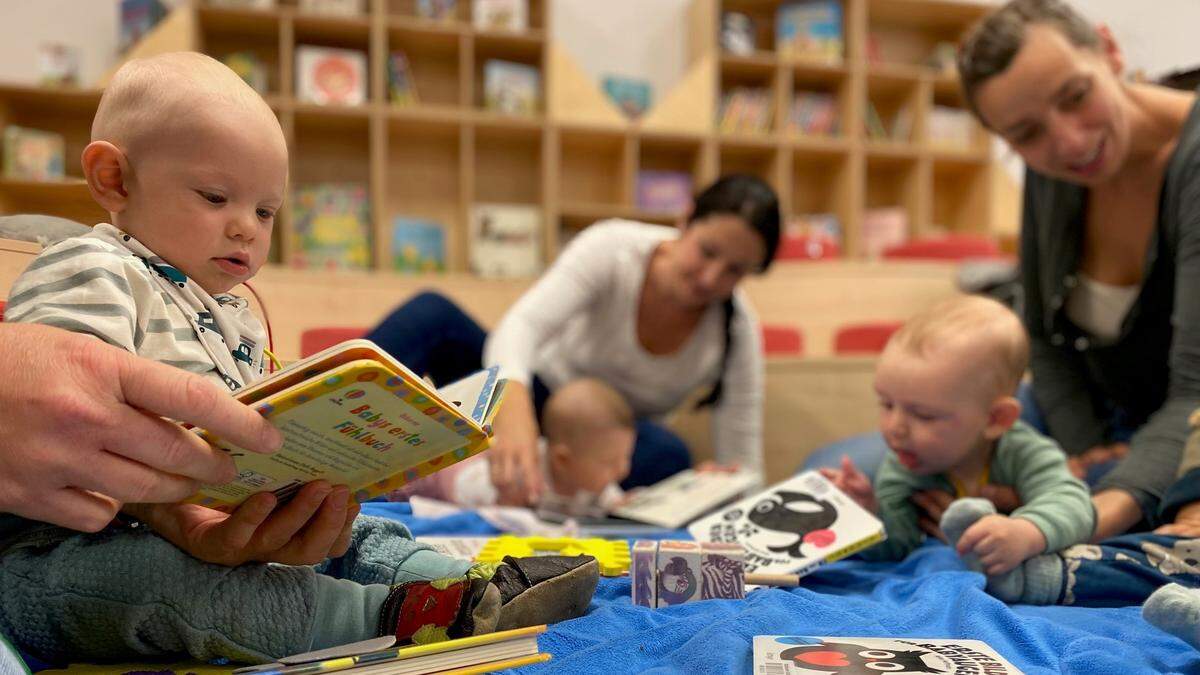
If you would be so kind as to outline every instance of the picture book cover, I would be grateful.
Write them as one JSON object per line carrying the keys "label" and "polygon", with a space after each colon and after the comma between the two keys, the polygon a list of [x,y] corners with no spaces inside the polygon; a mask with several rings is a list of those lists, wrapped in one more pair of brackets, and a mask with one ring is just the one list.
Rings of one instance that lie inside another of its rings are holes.
{"label": "picture book cover", "polygon": [[700,472],[689,468],[651,486],[629,492],[629,501],[612,512],[614,516],[669,528],[676,529],[740,496],[758,485],[758,477],[753,473],[741,471],[729,473],[717,471]]}
{"label": "picture book cover", "polygon": [[471,220],[469,260],[472,271],[480,276],[492,278],[510,278],[533,277],[541,272],[541,232],[542,216],[541,211],[537,206],[506,204],[485,204],[473,205]]}
{"label": "picture book cover", "polygon": [[754,636],[753,645],[754,675],[875,675],[885,673],[901,675],[937,673],[947,675],[1022,675],[1019,670],[982,641],[966,639],[878,638],[788,636]]}
{"label": "picture book cover", "polygon": [[365,103],[367,98],[367,60],[364,51],[308,45],[298,45],[296,49],[296,96],[299,101],[324,105],[360,105]]}
{"label": "picture book cover", "polygon": [[369,205],[366,187],[360,184],[324,183],[295,187],[291,204],[296,244],[293,263],[297,267],[313,269],[367,269],[371,262]]}
{"label": "picture book cover", "polygon": [[534,115],[540,107],[540,71],[534,66],[526,64],[494,59],[490,59],[484,63],[484,102],[487,109],[508,114]]}
{"label": "picture book cover", "polygon": [[418,479],[484,450],[489,444],[490,424],[503,395],[504,381],[498,378],[498,368],[489,369],[437,390],[368,340],[353,340],[337,345],[306,359],[239,393],[237,399],[251,405],[281,430],[285,440],[280,450],[270,455],[248,452],[204,431],[200,435],[233,458],[239,473],[231,483],[205,486],[189,501],[218,509],[230,509],[254,494],[267,491],[285,500],[303,485],[320,478],[349,486],[358,502]]}
{"label": "picture book cover", "polygon": [[776,50],[781,54],[838,63],[843,58],[843,21],[841,0],[800,0],[779,5],[776,16]]}
{"label": "picture book cover", "polygon": [[443,227],[438,223],[427,220],[398,216],[393,219],[392,230],[392,268],[398,271],[414,273],[437,272],[445,271],[445,233]]}
{"label": "picture book cover", "polygon": [[687,529],[696,540],[740,544],[746,549],[745,566],[747,572],[778,573],[805,575],[821,565],[852,554],[885,539],[884,524],[814,470],[797,475],[693,523]]}
{"label": "picture book cover", "polygon": [[64,140],[62,135],[54,132],[32,129],[16,126],[7,126],[4,131],[4,175],[9,178],[34,181],[49,181],[62,179],[64,175]]}
{"label": "picture book cover", "polygon": [[394,51],[389,55],[388,66],[388,84],[389,98],[392,103],[400,105],[411,105],[420,102],[410,63],[405,52],[401,51]]}
{"label": "picture book cover", "polygon": [[458,7],[457,0],[417,0],[416,5],[416,10],[417,16],[421,18],[442,21],[452,21],[457,18],[457,13]]}
{"label": "picture book cover", "polygon": [[487,30],[501,30],[520,31],[528,29],[528,0],[472,0],[472,22],[475,28]]}
{"label": "picture book cover", "polygon": [[636,202],[638,209],[664,213],[683,213],[691,204],[694,186],[691,174],[678,171],[642,170],[637,173]]}

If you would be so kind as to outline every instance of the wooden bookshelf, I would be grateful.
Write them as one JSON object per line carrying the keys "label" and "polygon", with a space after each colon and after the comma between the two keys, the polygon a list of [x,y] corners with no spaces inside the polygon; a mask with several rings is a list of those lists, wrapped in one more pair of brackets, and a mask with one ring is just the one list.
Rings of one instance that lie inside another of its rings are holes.
{"label": "wooden bookshelf", "polygon": [[[845,58],[835,63],[781,55],[775,51],[774,16],[782,0],[691,0],[686,9],[687,69],[673,90],[655,93],[656,105],[637,120],[627,119],[548,31],[553,0],[530,0],[528,31],[477,30],[471,23],[470,2],[459,0],[456,16],[446,22],[419,18],[415,0],[369,0],[367,13],[355,18],[314,15],[300,11],[295,0],[280,0],[272,10],[230,9],[195,0],[178,8],[130,54],[136,56],[192,48],[219,57],[249,50],[268,70],[267,99],[280,118],[292,155],[292,187],[328,182],[359,182],[369,190],[374,268],[391,267],[391,223],[398,217],[429,219],[445,226],[448,271],[468,271],[470,212],[476,202],[531,204],[543,213],[546,262],[557,254],[560,240],[599,219],[621,217],[670,224],[684,214],[640,211],[635,195],[639,170],[685,171],[697,188],[725,173],[746,172],[762,176],[778,190],[786,216],[834,212],[843,225],[848,257],[861,257],[860,227],[865,208],[900,205],[908,214],[913,236],[940,230],[992,232],[1016,210],[998,201],[995,162],[986,133],[979,128],[969,147],[938,145],[927,137],[926,119],[933,106],[963,107],[955,79],[922,64],[937,43],[952,40],[988,8],[956,0],[843,0]],[[56,131],[65,135],[67,180],[55,184],[0,180],[0,213],[41,212],[93,222],[105,219],[80,182],[79,154],[86,143],[100,91],[0,86],[0,127],[12,124]],[[295,53],[301,44],[349,48],[368,55],[368,103],[351,107],[318,106],[295,99]],[[490,58],[530,64],[541,72],[542,108],[530,116],[501,115],[483,107],[483,67]],[[762,133],[722,133],[716,128],[722,93],[738,85],[769,90],[774,120]],[[837,135],[802,135],[787,128],[791,101],[798,91],[833,95],[840,121]],[[716,38],[722,11],[742,11],[755,18],[759,50],[748,57],[723,54]],[[387,89],[387,57],[394,50],[405,51],[420,102],[404,105],[391,102]],[[868,100],[889,117],[909,110],[912,131],[904,138],[868,139],[863,127]],[[273,262],[291,264],[297,252],[287,207],[280,216]]]}

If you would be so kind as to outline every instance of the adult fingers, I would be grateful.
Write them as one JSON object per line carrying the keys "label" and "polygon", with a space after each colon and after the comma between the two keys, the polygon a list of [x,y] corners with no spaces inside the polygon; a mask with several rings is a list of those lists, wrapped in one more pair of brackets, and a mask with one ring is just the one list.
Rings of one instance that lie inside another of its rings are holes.
{"label": "adult fingers", "polygon": [[85,532],[97,532],[109,524],[121,508],[120,502],[108,496],[73,487],[63,487],[39,495],[36,500],[29,500],[28,509],[17,514],[30,519],[49,523]]}
{"label": "adult fingers", "polygon": [[[236,474],[234,463],[224,452],[210,445],[194,433],[152,414],[123,406],[111,411],[106,435],[100,440],[105,450],[166,474],[172,474],[211,484],[219,484],[233,479]],[[172,501],[170,498],[156,501]],[[185,494],[174,499],[189,496]]]}
{"label": "adult fingers", "polygon": [[232,398],[213,383],[201,376],[125,353],[118,363],[118,381],[123,400],[133,406],[166,417],[183,421],[205,429],[227,441],[254,452],[268,453],[277,450],[283,441],[278,430],[254,410]]}
{"label": "adult fingers", "polygon": [[200,484],[186,477],[159,471],[115,453],[102,451],[91,456],[86,464],[80,463],[69,468],[63,478],[69,485],[105,495],[111,500],[130,503],[168,503],[178,501],[196,493]]}

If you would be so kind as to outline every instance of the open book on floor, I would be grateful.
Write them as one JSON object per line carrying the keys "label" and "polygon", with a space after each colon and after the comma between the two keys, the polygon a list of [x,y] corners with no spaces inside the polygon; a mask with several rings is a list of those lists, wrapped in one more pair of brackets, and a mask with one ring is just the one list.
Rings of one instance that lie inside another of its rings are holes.
{"label": "open book on floor", "polygon": [[613,511],[613,515],[618,517],[668,528],[677,529],[741,496],[746,492],[758,486],[758,476],[750,472],[699,471],[688,469],[651,486],[631,492],[628,501]]}
{"label": "open book on floor", "polygon": [[963,639],[819,637],[801,636],[755,636],[753,643],[754,675],[827,675],[834,672],[843,675],[859,675],[935,673],[946,675],[1021,675],[1021,672],[982,641]]}
{"label": "open book on floor", "polygon": [[352,339],[303,360],[238,393],[237,398],[255,408],[282,431],[285,443],[277,453],[266,455],[246,451],[201,430],[203,438],[233,456],[239,475],[230,483],[206,486],[189,501],[220,509],[230,509],[255,493],[270,491],[283,501],[308,482],[319,479],[348,486],[359,502],[425,476],[484,450],[490,444],[491,422],[502,399],[505,382],[497,377],[497,368],[485,369],[439,390],[369,341]]}
{"label": "open book on floor", "polygon": [[430,673],[465,675],[513,668],[551,660],[549,654],[539,652],[537,637],[546,631],[546,625],[541,625],[421,645],[393,647],[394,638],[379,638],[283,658],[278,662],[234,670],[234,675],[302,675],[347,672],[357,675],[416,675]]}
{"label": "open book on floor", "polygon": [[821,565],[849,555],[883,540],[885,536],[882,522],[835,487],[817,472],[810,471],[795,476],[694,522],[688,529],[696,540],[740,544],[745,548],[745,572],[797,574],[803,576]]}

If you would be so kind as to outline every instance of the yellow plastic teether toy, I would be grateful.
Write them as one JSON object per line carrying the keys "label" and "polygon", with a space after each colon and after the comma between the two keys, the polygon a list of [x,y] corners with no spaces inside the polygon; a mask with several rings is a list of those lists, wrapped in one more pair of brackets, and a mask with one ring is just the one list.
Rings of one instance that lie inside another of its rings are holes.
{"label": "yellow plastic teether toy", "polygon": [[541,555],[561,555],[565,556],[588,555],[595,557],[598,562],[601,575],[613,577],[628,573],[631,560],[628,542],[624,540],[608,540],[597,538],[555,538],[531,536],[525,537],[510,535],[501,535],[488,541],[475,557],[476,562],[500,562],[505,556],[522,557]]}

